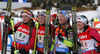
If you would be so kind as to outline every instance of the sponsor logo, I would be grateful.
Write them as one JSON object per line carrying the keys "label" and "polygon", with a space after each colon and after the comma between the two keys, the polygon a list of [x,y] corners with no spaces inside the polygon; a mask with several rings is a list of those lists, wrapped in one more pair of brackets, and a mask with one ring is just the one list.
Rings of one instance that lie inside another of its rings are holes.
{"label": "sponsor logo", "polygon": [[81,39],[87,39],[87,35],[83,35],[78,37]]}
{"label": "sponsor logo", "polygon": [[18,30],[20,30],[26,33],[27,32],[28,33],[30,32],[26,29],[21,27],[18,27]]}
{"label": "sponsor logo", "polygon": [[42,34],[46,33],[42,30],[38,30],[38,33]]}

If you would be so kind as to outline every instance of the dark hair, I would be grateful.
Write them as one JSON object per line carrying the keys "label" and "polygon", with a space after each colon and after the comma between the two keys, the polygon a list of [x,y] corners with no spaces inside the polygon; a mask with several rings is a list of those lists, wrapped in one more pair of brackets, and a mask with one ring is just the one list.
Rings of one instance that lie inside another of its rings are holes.
{"label": "dark hair", "polygon": [[88,20],[86,16],[84,15],[80,15],[83,17],[87,19],[87,23],[88,25]]}
{"label": "dark hair", "polygon": [[29,10],[28,10],[32,15],[33,18],[34,16],[34,14]]}

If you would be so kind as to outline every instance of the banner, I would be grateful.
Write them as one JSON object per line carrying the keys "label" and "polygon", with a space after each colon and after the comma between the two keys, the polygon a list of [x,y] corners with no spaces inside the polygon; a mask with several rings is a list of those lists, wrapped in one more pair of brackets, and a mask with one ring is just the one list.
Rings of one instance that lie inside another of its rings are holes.
{"label": "banner", "polygon": [[4,23],[4,17],[0,17],[0,23]]}
{"label": "banner", "polygon": [[11,46],[13,41],[13,35],[8,35],[8,41],[7,46],[7,50],[11,50]]}
{"label": "banner", "polygon": [[[14,2],[18,2],[18,0],[11,0]],[[9,0],[4,0],[2,1],[7,2]]]}
{"label": "banner", "polygon": [[1,22],[0,25],[0,44],[1,42],[0,47],[0,51],[2,49],[2,45],[1,36]]}
{"label": "banner", "polygon": [[94,22],[94,28],[96,28],[100,34],[100,22]]}
{"label": "banner", "polygon": [[19,3],[26,3],[28,1],[26,0],[18,0]]}
{"label": "banner", "polygon": [[2,35],[1,32],[2,34],[2,30],[1,27],[2,29],[1,23],[4,23],[4,17],[0,17],[0,44],[1,42],[0,47],[0,51],[2,48],[2,41],[1,37],[2,39]]}

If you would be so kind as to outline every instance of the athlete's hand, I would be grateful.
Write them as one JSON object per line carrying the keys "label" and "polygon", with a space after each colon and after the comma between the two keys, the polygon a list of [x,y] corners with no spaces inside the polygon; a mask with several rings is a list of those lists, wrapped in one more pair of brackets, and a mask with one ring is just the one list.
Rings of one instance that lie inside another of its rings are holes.
{"label": "athlete's hand", "polygon": [[26,52],[24,48],[23,47],[20,51],[19,49],[19,53],[24,54],[26,53],[24,52]]}
{"label": "athlete's hand", "polygon": [[77,44],[81,47],[81,43],[78,41],[77,40]]}
{"label": "athlete's hand", "polygon": [[100,53],[100,44],[97,48],[97,52]]}
{"label": "athlete's hand", "polygon": [[61,41],[63,38],[62,34],[60,32],[58,35],[59,40]]}

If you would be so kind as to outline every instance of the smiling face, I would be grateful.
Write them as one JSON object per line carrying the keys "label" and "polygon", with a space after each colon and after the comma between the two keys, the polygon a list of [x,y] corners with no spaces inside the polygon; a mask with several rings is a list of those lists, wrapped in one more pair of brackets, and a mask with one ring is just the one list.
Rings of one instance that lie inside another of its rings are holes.
{"label": "smiling face", "polygon": [[38,20],[40,25],[45,24],[45,18],[42,16],[38,16]]}
{"label": "smiling face", "polygon": [[80,21],[77,21],[77,25],[76,23],[77,27],[77,29],[80,30],[82,30],[86,24]]}
{"label": "smiling face", "polygon": [[23,13],[22,18],[24,23],[28,23],[29,22],[31,18],[27,15],[24,15]]}
{"label": "smiling face", "polygon": [[77,17],[77,28],[78,30],[82,30],[84,27],[85,26],[88,24],[88,20],[86,16],[82,15],[78,16]]}
{"label": "smiling face", "polygon": [[60,25],[61,24],[65,24],[67,21],[64,15],[63,14],[59,14],[58,18],[59,20]]}

